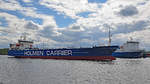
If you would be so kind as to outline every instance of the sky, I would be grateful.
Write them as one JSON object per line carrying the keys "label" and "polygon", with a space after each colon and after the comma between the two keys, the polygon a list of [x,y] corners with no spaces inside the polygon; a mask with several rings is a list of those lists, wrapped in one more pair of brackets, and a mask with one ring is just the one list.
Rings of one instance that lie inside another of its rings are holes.
{"label": "sky", "polygon": [[0,48],[8,48],[10,43],[16,43],[20,36],[25,34],[29,40],[33,40],[36,47],[53,48],[74,47],[91,47],[95,45],[108,45],[108,31],[110,27],[112,37],[112,41],[111,45],[121,45],[127,41],[132,37],[134,41],[140,41],[140,48],[150,50],[150,0],[0,0]]}

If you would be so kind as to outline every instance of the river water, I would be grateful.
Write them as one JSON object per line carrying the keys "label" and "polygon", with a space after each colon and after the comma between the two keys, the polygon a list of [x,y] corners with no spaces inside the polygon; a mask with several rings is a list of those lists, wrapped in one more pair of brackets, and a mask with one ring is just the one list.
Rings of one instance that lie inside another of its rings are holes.
{"label": "river water", "polygon": [[71,60],[62,60],[42,59],[26,59],[10,58],[9,59],[7,55],[0,55],[0,84],[150,84],[150,58],[132,59],[120,59],[118,58],[114,61],[105,62],[99,61],[91,61]]}

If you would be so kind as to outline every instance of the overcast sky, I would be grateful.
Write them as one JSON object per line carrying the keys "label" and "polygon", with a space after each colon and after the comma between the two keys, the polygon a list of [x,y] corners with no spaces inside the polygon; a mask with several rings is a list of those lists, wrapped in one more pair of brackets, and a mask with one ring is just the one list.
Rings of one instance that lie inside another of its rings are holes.
{"label": "overcast sky", "polygon": [[120,45],[127,41],[131,37],[136,41],[140,41],[140,47],[145,49],[150,50],[150,0],[0,0],[0,48],[7,48],[10,43],[15,43],[19,39],[21,35],[25,33],[30,40],[34,40],[35,45],[39,47],[44,44],[47,48],[70,47],[89,47],[95,45],[108,45],[108,29],[111,28],[112,38],[112,45]]}

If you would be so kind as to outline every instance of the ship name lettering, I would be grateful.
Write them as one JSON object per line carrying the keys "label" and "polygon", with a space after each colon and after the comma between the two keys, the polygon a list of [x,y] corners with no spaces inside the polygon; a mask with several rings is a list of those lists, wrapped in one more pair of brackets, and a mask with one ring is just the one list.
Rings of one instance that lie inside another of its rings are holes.
{"label": "ship name lettering", "polygon": [[63,55],[72,55],[72,51],[70,50],[50,50],[52,51],[48,51],[45,53],[49,56],[58,55],[56,56]]}
{"label": "ship name lettering", "polygon": [[42,55],[43,55],[43,51],[26,51],[25,50],[24,55],[32,56],[36,55],[34,56],[39,55],[37,56]]}

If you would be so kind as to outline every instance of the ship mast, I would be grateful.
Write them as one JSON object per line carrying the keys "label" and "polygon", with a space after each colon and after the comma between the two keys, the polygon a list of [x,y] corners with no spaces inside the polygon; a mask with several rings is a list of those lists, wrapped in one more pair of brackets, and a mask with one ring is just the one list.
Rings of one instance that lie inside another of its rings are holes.
{"label": "ship mast", "polygon": [[108,46],[111,46],[111,35],[112,37],[110,30],[110,26],[109,28],[109,37]]}
{"label": "ship mast", "polygon": [[26,41],[26,35],[28,35],[24,32],[21,37],[21,41],[22,40]]}

